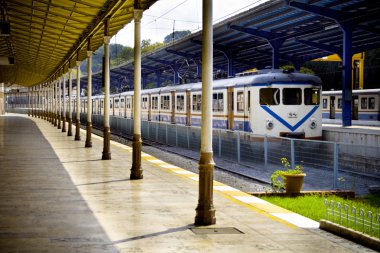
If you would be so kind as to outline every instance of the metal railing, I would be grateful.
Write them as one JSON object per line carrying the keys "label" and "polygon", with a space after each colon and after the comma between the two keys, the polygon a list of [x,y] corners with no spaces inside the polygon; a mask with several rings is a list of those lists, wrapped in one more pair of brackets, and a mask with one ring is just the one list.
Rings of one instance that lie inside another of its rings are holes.
{"label": "metal railing", "polygon": [[[335,189],[352,190],[359,194],[368,193],[369,185],[377,185],[380,180],[380,147],[362,146],[357,145],[324,141],[318,141],[294,139],[257,135],[250,133],[220,129],[213,129],[213,149],[216,162],[220,159],[231,161],[235,167],[247,175],[269,182],[269,178],[273,171],[282,168],[280,158],[285,157],[290,161],[293,168],[302,162],[304,167],[304,171],[307,175],[304,181],[304,190],[324,190]],[[142,121],[141,130],[143,139],[174,147],[200,152],[201,133],[200,127],[188,126],[158,122]],[[129,137],[133,135],[133,119],[110,116],[111,133]],[[103,115],[92,115],[92,125],[102,129],[104,117]],[[86,116],[82,112],[81,117],[82,124],[86,124]],[[75,116],[73,112],[73,120]]]}
{"label": "metal railing", "polygon": [[354,206],[350,206],[347,204],[343,204],[339,202],[334,202],[333,200],[329,200],[325,199],[324,202],[326,209],[326,219],[332,222],[343,226],[369,235],[375,237],[380,238],[380,213],[374,213],[371,211],[364,210],[363,208],[358,208]]}

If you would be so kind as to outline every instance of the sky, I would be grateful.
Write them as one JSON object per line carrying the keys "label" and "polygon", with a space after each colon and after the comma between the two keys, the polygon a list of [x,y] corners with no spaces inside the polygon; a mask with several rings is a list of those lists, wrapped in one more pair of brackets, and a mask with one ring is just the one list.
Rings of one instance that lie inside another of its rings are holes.
{"label": "sky", "polygon": [[[159,42],[163,42],[165,36],[172,33],[174,27],[174,31],[189,30],[193,32],[200,30],[202,27],[202,0],[159,0],[143,13],[142,23],[142,40],[150,39],[152,43]],[[213,20],[214,24],[219,22],[238,13],[252,8],[257,5],[267,1],[268,0],[213,0]],[[123,28],[117,35],[113,37],[111,43],[116,43],[128,46],[133,47],[134,24],[132,22]]]}

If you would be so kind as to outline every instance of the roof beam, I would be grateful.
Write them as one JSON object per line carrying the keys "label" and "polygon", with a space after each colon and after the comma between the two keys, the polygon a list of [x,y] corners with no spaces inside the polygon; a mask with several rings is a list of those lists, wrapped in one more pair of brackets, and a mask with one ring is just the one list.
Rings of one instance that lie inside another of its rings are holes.
{"label": "roof beam", "polygon": [[[53,7],[61,8],[61,9],[72,12],[83,15],[84,16],[95,17],[95,15],[91,15],[88,13],[77,10],[77,8],[73,7],[66,7],[62,5],[56,4],[50,1],[51,2],[49,2],[42,0],[34,0],[32,1],[37,2],[52,6]],[[83,4],[81,1],[79,4]]]}
{"label": "roof beam", "polygon": [[338,22],[343,19],[347,19],[346,13],[328,8],[318,6],[299,2],[295,1],[291,1],[287,0],[289,5],[289,6],[306,11],[310,13],[315,14],[332,19]]}
{"label": "roof beam", "polygon": [[84,31],[79,38],[78,38],[69,51],[66,56],[59,65],[56,70],[52,73],[51,74],[49,78],[54,75],[66,64],[70,61],[71,58],[75,55],[76,51],[86,44],[89,37],[97,32],[98,29],[103,26],[103,21],[107,18],[111,18],[115,13],[118,10],[122,7],[125,2],[124,0],[113,0],[106,3],[104,7],[97,15],[98,18],[93,22],[88,25],[84,30]]}
{"label": "roof beam", "polygon": [[158,69],[153,67],[152,67],[148,65],[144,65],[144,63],[141,67],[145,69],[152,70],[150,71],[155,71]]}
{"label": "roof beam", "polygon": [[[56,20],[48,19],[50,23],[56,23],[60,24],[64,26],[70,27],[74,29],[82,29],[81,27],[75,26],[71,24],[60,22]],[[8,10],[28,16],[30,15],[30,13],[19,10],[15,8],[9,7],[8,6]],[[17,16],[12,15],[12,13],[8,12],[10,18],[19,18],[18,14]],[[44,20],[44,18],[36,15],[32,17],[34,17],[39,19]],[[29,19],[28,22],[31,22]],[[35,22],[34,19],[33,22]]]}
{"label": "roof beam", "polygon": [[[8,2],[16,4],[17,6],[21,6],[27,8],[31,8],[29,9],[36,10],[42,12],[46,14],[46,17],[49,13],[49,15],[60,17],[63,18],[68,19],[68,16],[63,14],[49,11],[49,10],[51,3],[47,4],[47,10],[46,10],[43,8],[38,7],[22,3],[23,2],[20,2],[12,0],[7,0]],[[79,19],[71,16],[70,15],[69,20],[77,21],[75,22],[81,23],[84,21]],[[55,21],[53,20],[49,20],[53,22]],[[34,14],[33,16],[35,16]],[[45,18],[47,19],[47,17]]]}
{"label": "roof beam", "polygon": [[175,62],[166,61],[164,60],[158,59],[151,57],[145,57],[148,59],[152,61],[157,62],[162,64],[171,66],[175,65]]}
{"label": "roof beam", "polygon": [[330,45],[325,44],[312,41],[309,41],[300,39],[296,39],[297,42],[302,44],[310,46],[316,48],[326,51],[336,54],[341,55],[342,53],[342,47],[337,47]]}
{"label": "roof beam", "polygon": [[170,49],[165,49],[166,52],[180,56],[187,58],[191,58],[198,59],[201,57],[199,57],[195,54],[187,53],[183,52]]}
{"label": "roof beam", "polygon": [[276,40],[282,39],[286,39],[285,35],[280,33],[274,33],[266,31],[253,28],[248,28],[240,26],[234,25],[230,25],[229,28],[234,30],[242,32],[255,36],[266,39],[270,42]]}
{"label": "roof beam", "polygon": [[371,27],[367,25],[358,25],[357,27],[362,30],[373,33],[379,35],[380,35],[380,29],[373,27]]}
{"label": "roof beam", "polygon": [[[357,24],[371,17],[375,18],[379,16],[380,12],[380,8],[375,8],[375,10],[366,12],[362,15],[353,15],[353,13],[347,12],[350,10],[350,6],[339,11],[339,10],[332,9],[304,3],[299,2],[295,1],[291,1],[287,0],[289,5],[289,6],[306,11],[310,13],[329,18],[341,24],[344,23]],[[363,6],[365,4],[361,2],[359,6]],[[372,3],[373,5],[378,3]],[[376,2],[375,0],[371,2]],[[357,14],[359,13],[354,13]]]}

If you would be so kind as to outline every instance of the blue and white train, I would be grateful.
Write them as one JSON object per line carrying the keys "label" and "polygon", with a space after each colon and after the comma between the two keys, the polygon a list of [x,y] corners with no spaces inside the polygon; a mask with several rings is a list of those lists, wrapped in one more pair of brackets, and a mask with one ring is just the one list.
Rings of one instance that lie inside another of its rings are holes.
{"label": "blue and white train", "polygon": [[[213,128],[219,128],[244,131],[264,135],[314,139],[321,139],[322,135],[321,80],[317,76],[298,73],[290,73],[280,70],[264,70],[248,75],[243,75],[228,79],[214,80],[213,85]],[[160,88],[141,90],[141,106],[142,120],[155,121],[192,126],[201,126],[201,111],[202,83],[191,83],[182,85],[170,86]],[[120,117],[133,118],[133,91],[110,95],[111,115]],[[103,96],[92,96],[92,114],[103,114]],[[82,98],[82,112],[85,112],[86,98]]]}
{"label": "blue and white train", "polygon": [[[354,124],[359,125],[376,125],[380,126],[380,89],[364,89],[362,90],[353,90],[352,95],[352,119]],[[336,119],[338,124],[342,118],[342,91],[323,91],[322,96],[322,110],[323,120],[327,123],[334,123]]]}

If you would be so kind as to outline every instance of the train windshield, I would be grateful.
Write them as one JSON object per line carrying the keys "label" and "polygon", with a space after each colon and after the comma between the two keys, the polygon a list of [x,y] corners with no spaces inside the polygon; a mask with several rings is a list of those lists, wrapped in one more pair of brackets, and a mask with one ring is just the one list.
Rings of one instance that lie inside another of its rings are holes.
{"label": "train windshield", "polygon": [[280,101],[280,93],[278,88],[264,88],[260,89],[260,104],[263,105],[278,105]]}
{"label": "train windshield", "polygon": [[299,88],[284,88],[283,91],[283,104],[286,105],[300,105],[302,102],[302,90]]}
{"label": "train windshield", "polygon": [[305,105],[319,105],[320,103],[320,89],[316,88],[305,88],[304,91],[304,101]]}

